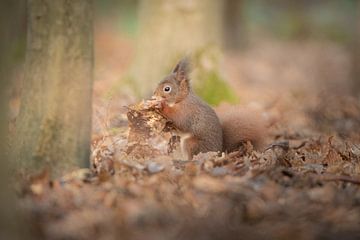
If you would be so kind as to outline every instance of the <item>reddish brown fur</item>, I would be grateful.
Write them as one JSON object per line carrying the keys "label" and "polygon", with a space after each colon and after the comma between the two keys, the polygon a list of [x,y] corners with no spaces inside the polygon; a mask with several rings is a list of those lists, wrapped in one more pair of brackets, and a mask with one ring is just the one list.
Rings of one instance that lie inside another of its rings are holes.
{"label": "reddish brown fur", "polygon": [[267,130],[266,126],[266,122],[263,116],[259,112],[249,109],[243,108],[236,106],[230,106],[225,109],[217,111],[217,113],[221,123],[223,132],[223,150],[229,152],[236,150],[240,145],[243,142],[249,141],[253,144],[255,148],[260,148],[263,146]]}
{"label": "reddish brown fur", "polygon": [[191,136],[193,137],[186,138],[184,144],[182,151],[183,149],[183,154],[187,156],[188,159],[192,159],[193,156],[200,152],[206,152],[206,149],[202,149],[198,148],[200,147],[199,141],[195,138],[197,137]]}
{"label": "reddish brown fur", "polygon": [[190,160],[194,154],[195,155],[201,152],[216,151],[222,151],[222,132],[219,120],[213,109],[191,92],[183,101],[174,104],[171,108],[168,104],[164,104],[162,111],[165,117],[172,121],[175,126],[184,133],[188,133],[192,136],[185,141],[185,149],[183,149]]}
{"label": "reddish brown fur", "polygon": [[[212,108],[193,93],[191,89],[188,74],[188,61],[182,60],[175,68],[173,72],[164,79],[158,86],[154,93],[154,98],[161,100],[161,110],[165,117],[172,121],[175,126],[185,135],[182,138],[182,152],[190,159],[199,152],[220,151],[232,151],[239,147],[242,142],[246,141],[250,141],[256,146],[261,146],[265,133],[265,121],[263,121],[260,114],[234,107],[229,107],[219,113],[220,121],[216,113]],[[166,87],[171,87],[171,91],[165,92]]]}

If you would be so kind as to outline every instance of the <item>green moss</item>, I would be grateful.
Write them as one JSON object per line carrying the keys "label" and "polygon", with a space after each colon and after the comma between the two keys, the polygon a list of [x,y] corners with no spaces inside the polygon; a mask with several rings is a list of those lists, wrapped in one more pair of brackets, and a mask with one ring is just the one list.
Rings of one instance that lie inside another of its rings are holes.
{"label": "green moss", "polygon": [[239,100],[235,93],[230,87],[220,76],[216,71],[211,71],[206,73],[202,73],[201,77],[194,88],[195,92],[203,99],[208,103],[212,105],[217,105],[222,102],[237,103]]}
{"label": "green moss", "polygon": [[106,130],[108,131],[110,135],[116,135],[120,133],[121,133],[122,129],[122,128],[113,127]]}
{"label": "green moss", "polygon": [[220,69],[220,60],[222,56],[221,52],[216,46],[210,45],[203,48],[204,49],[200,49],[195,53],[193,54],[192,61],[194,69],[193,70],[193,82],[192,82],[195,92],[204,100],[208,103],[215,106],[222,102],[237,103],[239,102],[239,98],[222,76]]}

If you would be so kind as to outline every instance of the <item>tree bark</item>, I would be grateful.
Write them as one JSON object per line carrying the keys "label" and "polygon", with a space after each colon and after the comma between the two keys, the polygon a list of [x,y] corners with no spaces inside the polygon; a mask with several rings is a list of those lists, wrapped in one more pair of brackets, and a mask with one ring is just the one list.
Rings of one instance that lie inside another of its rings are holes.
{"label": "tree bark", "polygon": [[237,50],[245,45],[245,35],[244,26],[245,28],[243,13],[243,8],[244,0],[226,0],[224,10],[224,36],[225,40],[224,43],[226,49],[231,50]]}
{"label": "tree bark", "polygon": [[[139,19],[140,27],[135,59],[129,77],[137,93],[141,97],[146,97],[153,91],[155,87],[162,78],[167,75],[179,60],[186,55],[207,55],[208,63],[215,65],[214,69],[218,70],[219,50],[219,45],[221,44],[222,14],[222,1],[204,0],[193,1],[187,0],[141,0],[139,7]],[[198,64],[195,60],[194,65]]]}
{"label": "tree bark", "polygon": [[26,54],[25,72],[23,84],[20,111],[16,124],[16,134],[14,144],[14,153],[15,159],[19,164],[20,169],[27,175],[37,173],[45,167],[49,169],[52,175],[56,177],[67,171],[80,167],[88,166],[90,145],[93,68],[93,12],[91,0],[28,0],[28,34]]}
{"label": "tree bark", "polygon": [[7,117],[8,115],[9,86],[11,81],[15,64],[15,60],[18,48],[18,42],[22,35],[20,31],[22,22],[22,16],[25,15],[25,1],[2,0],[0,3],[0,62],[0,121],[0,187],[1,191],[0,204],[0,239],[12,239],[16,240],[21,239],[33,239],[29,224],[25,219],[24,215],[17,209],[17,200],[15,195],[14,182],[13,176],[11,175],[12,163],[11,159],[8,155],[8,135],[7,131],[8,121]]}
{"label": "tree bark", "polygon": [[360,4],[358,1],[357,4],[356,21],[355,26],[356,28],[354,32],[355,34],[354,41],[354,45],[353,50],[354,48],[353,55],[353,72],[351,88],[355,97],[360,97]]}

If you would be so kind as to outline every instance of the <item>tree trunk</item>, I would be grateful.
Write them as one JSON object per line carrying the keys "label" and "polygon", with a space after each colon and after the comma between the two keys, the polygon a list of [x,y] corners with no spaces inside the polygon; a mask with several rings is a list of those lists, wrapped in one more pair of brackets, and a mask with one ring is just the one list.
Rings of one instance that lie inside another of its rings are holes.
{"label": "tree trunk", "polygon": [[32,174],[40,171],[45,167],[49,169],[52,175],[56,177],[67,171],[80,167],[88,166],[90,145],[91,123],[92,87],[93,75],[93,25],[92,0],[28,0],[28,33],[25,72],[22,93],[20,111],[16,124],[16,135],[14,145],[14,155],[21,169],[27,174]]}
{"label": "tree trunk", "polygon": [[226,49],[231,50],[237,50],[245,45],[245,37],[243,12],[243,8],[244,0],[226,0],[224,10],[224,35],[225,39],[224,44]]}
{"label": "tree trunk", "polygon": [[204,0],[193,1],[187,0],[141,0],[139,7],[139,17],[140,27],[135,59],[129,77],[137,93],[141,97],[147,97],[155,88],[158,83],[164,76],[168,74],[178,61],[183,57],[190,54],[195,56],[194,67],[197,68],[198,62],[203,60],[197,61],[196,56],[206,56],[205,63],[206,67],[214,69],[218,72],[219,64],[219,49],[222,25],[222,1]]}
{"label": "tree trunk", "polygon": [[18,42],[22,35],[20,31],[22,22],[22,16],[25,15],[25,1],[2,0],[0,3],[0,61],[0,119],[0,187],[1,191],[0,204],[0,239],[33,239],[32,233],[30,231],[29,223],[25,222],[23,214],[18,211],[13,180],[11,173],[12,166],[10,165],[13,163],[8,155],[8,147],[6,143],[8,139],[7,132],[8,121],[7,116],[8,111],[9,89],[10,82],[12,78],[18,46]]}
{"label": "tree trunk", "polygon": [[352,89],[354,96],[359,97],[360,97],[360,4],[358,1],[357,4],[357,13],[355,26],[356,28],[354,33],[355,33],[354,43],[353,60],[353,68],[352,85]]}

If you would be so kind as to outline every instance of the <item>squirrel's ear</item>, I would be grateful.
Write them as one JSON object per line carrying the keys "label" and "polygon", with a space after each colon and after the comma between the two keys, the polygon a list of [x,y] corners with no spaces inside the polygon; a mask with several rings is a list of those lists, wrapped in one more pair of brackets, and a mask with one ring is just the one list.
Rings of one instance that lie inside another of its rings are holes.
{"label": "squirrel's ear", "polygon": [[173,73],[176,75],[176,79],[180,81],[185,80],[183,79],[189,80],[189,75],[188,77],[190,65],[189,60],[186,56],[185,58],[181,59],[178,64],[177,64],[172,72]]}

